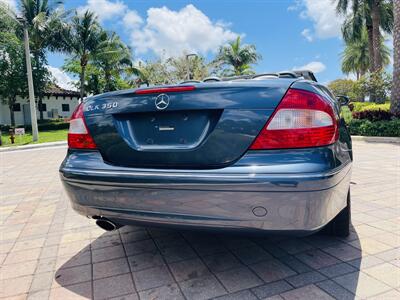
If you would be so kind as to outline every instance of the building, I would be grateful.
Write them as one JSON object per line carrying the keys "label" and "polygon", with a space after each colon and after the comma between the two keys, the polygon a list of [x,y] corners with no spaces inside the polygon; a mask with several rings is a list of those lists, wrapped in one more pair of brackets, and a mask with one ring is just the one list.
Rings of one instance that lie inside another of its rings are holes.
{"label": "building", "polygon": [[[77,105],[78,105],[80,96],[79,92],[63,89],[55,85],[53,85],[47,89],[42,100],[42,104],[41,108],[43,112],[43,119],[50,119],[69,118]],[[31,124],[29,99],[18,97],[14,107],[14,113],[16,126],[27,125]],[[0,99],[0,125],[11,125],[10,109],[3,99]],[[37,104],[37,117],[39,120],[40,113]]]}

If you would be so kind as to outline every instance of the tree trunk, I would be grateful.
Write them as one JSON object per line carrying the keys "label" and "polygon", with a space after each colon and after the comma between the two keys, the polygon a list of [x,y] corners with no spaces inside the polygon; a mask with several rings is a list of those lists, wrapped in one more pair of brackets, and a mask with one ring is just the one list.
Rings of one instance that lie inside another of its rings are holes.
{"label": "tree trunk", "polygon": [[391,104],[390,109],[392,113],[396,114],[400,114],[400,1],[394,1],[394,17],[393,40],[393,52],[394,56],[393,63],[393,83],[391,95]]}
{"label": "tree trunk", "polygon": [[372,24],[367,24],[366,27],[367,27],[368,41],[368,46],[369,58],[370,66],[369,68],[370,72],[374,72],[375,68],[374,52],[373,41],[373,31]]}
{"label": "tree trunk", "polygon": [[15,127],[15,116],[13,108],[13,105],[15,101],[11,101],[11,104],[9,104],[10,116],[10,120],[12,128],[13,127]]}
{"label": "tree trunk", "polygon": [[109,71],[107,69],[105,72],[105,81],[106,83],[105,88],[105,92],[107,92],[111,91],[111,75]]}
{"label": "tree trunk", "polygon": [[85,75],[85,70],[86,66],[82,65],[81,65],[80,82],[80,97],[83,102],[84,92]]}
{"label": "tree trunk", "polygon": [[380,15],[380,10],[381,0],[373,0],[372,2],[371,13],[372,22],[373,36],[373,47],[374,67],[374,71],[378,71],[381,70],[382,66],[382,58],[380,54],[381,37],[380,28],[380,22],[381,24]]}
{"label": "tree trunk", "polygon": [[42,104],[43,100],[42,102],[42,98],[43,97],[39,96],[38,103],[39,113],[41,122],[43,119],[43,115]]}

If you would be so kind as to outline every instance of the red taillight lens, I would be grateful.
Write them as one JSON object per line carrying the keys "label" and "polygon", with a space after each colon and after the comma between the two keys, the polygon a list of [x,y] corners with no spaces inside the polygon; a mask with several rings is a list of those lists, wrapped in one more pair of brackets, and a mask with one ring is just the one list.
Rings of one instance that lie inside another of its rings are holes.
{"label": "red taillight lens", "polygon": [[68,144],[69,148],[74,149],[96,149],[97,147],[87,128],[84,118],[83,109],[83,103],[80,103],[73,113],[71,117],[68,135]]}
{"label": "red taillight lens", "polygon": [[250,147],[251,150],[297,148],[315,147],[327,145],[334,143],[338,137],[338,119],[330,103],[321,96],[308,91],[296,89],[289,89],[276,110]]}
{"label": "red taillight lens", "polygon": [[195,90],[195,86],[178,86],[174,87],[163,87],[153,88],[139,89],[134,92],[137,94],[156,94],[174,92],[184,92],[191,91]]}

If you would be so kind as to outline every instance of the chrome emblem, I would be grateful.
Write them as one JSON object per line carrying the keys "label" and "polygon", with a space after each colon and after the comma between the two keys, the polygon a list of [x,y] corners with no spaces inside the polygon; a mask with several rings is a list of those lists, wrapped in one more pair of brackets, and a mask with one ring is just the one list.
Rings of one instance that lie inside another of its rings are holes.
{"label": "chrome emblem", "polygon": [[161,94],[157,96],[155,100],[155,105],[158,110],[163,110],[167,108],[169,104],[169,96],[165,94]]}

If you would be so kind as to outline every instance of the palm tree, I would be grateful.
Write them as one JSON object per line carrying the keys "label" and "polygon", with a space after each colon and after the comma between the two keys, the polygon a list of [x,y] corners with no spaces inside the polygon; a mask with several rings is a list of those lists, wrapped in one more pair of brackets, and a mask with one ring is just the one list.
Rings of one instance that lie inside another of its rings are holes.
{"label": "palm tree", "polygon": [[99,35],[104,40],[101,40],[98,46],[99,50],[94,53],[93,57],[93,61],[94,65],[101,69],[104,73],[105,83],[105,91],[115,90],[115,85],[113,85],[112,78],[113,75],[118,76],[128,67],[132,66],[132,58],[130,49],[125,45],[117,34],[113,32],[108,34],[107,32]]}
{"label": "palm tree", "polygon": [[196,55],[190,59],[185,53],[184,55],[177,57],[168,58],[167,62],[172,68],[172,74],[176,81],[182,81],[190,79],[191,80],[201,80],[209,76],[208,65],[205,61],[204,57],[200,55]]}
{"label": "palm tree", "polygon": [[233,70],[225,70],[225,73],[229,73],[226,75],[244,75],[254,73],[249,65],[257,63],[261,56],[256,51],[255,45],[249,45],[247,44],[241,45],[241,38],[239,35],[236,39],[225,46],[221,46],[219,52],[215,61],[220,63],[224,65],[227,65],[233,68]]}
{"label": "palm tree", "polygon": [[[369,8],[366,2],[362,1],[361,3],[354,8],[353,15],[349,16],[344,22],[342,28],[342,33],[344,40],[347,44],[356,42],[363,38],[362,35],[365,28],[366,33],[367,32],[369,62],[370,71],[373,72],[375,68],[374,67],[374,56],[369,54],[370,53],[374,53],[373,49],[373,36],[372,21],[370,15]],[[337,9],[339,13],[345,14],[347,10],[347,6],[343,8],[343,2],[339,1]]]}
{"label": "palm tree", "polygon": [[400,1],[395,1],[394,6],[394,18],[393,41],[394,62],[393,67],[393,83],[391,95],[391,104],[390,109],[392,113],[396,114],[400,114]]}
{"label": "palm tree", "polygon": [[[34,57],[33,62],[33,74],[35,93],[39,100],[39,109],[41,106],[44,89],[49,83],[50,79],[50,75],[47,69],[46,50],[48,49],[54,51],[61,50],[62,46],[58,37],[60,33],[60,29],[64,26],[64,19],[67,13],[66,13],[60,8],[61,1],[51,1],[50,4],[48,0],[20,0],[21,8],[24,19],[28,28],[32,53]],[[40,119],[43,119],[43,112],[40,108]]]}
{"label": "palm tree", "polygon": [[[369,51],[368,34],[366,29],[364,28],[359,39],[357,40],[351,40],[346,43],[346,49],[341,53],[342,59],[342,69],[343,73],[347,74],[351,73],[355,73],[357,77],[357,80],[364,76],[370,67],[370,58]],[[385,66],[390,63],[390,51],[388,47],[384,44],[384,40],[381,38],[381,44],[379,50],[380,55]]]}
{"label": "palm tree", "polygon": [[[343,25],[342,30],[343,36],[346,42],[360,39],[363,30],[366,28],[368,35],[368,47],[370,55],[370,71],[373,72],[380,70],[383,65],[383,58],[380,51],[382,35],[381,31],[387,34],[391,34],[393,26],[393,0],[335,0],[337,3],[337,10],[338,14],[346,15],[346,19]],[[352,12],[351,16],[347,15],[351,4]]]}
{"label": "palm tree", "polygon": [[102,46],[102,41],[106,40],[107,33],[101,29],[96,16],[91,12],[87,10],[83,15],[80,15],[76,12],[69,27],[64,34],[64,48],[73,55],[73,59],[79,60],[81,70],[80,71],[80,96],[82,100],[85,93],[85,71],[90,58],[97,54]]}
{"label": "palm tree", "polygon": [[126,70],[128,74],[136,76],[130,83],[135,86],[140,86],[144,84],[148,86],[151,85],[157,85],[170,84],[176,81],[171,77],[171,73],[168,69],[168,64],[160,59],[153,62],[139,62],[137,65],[130,67]]}

